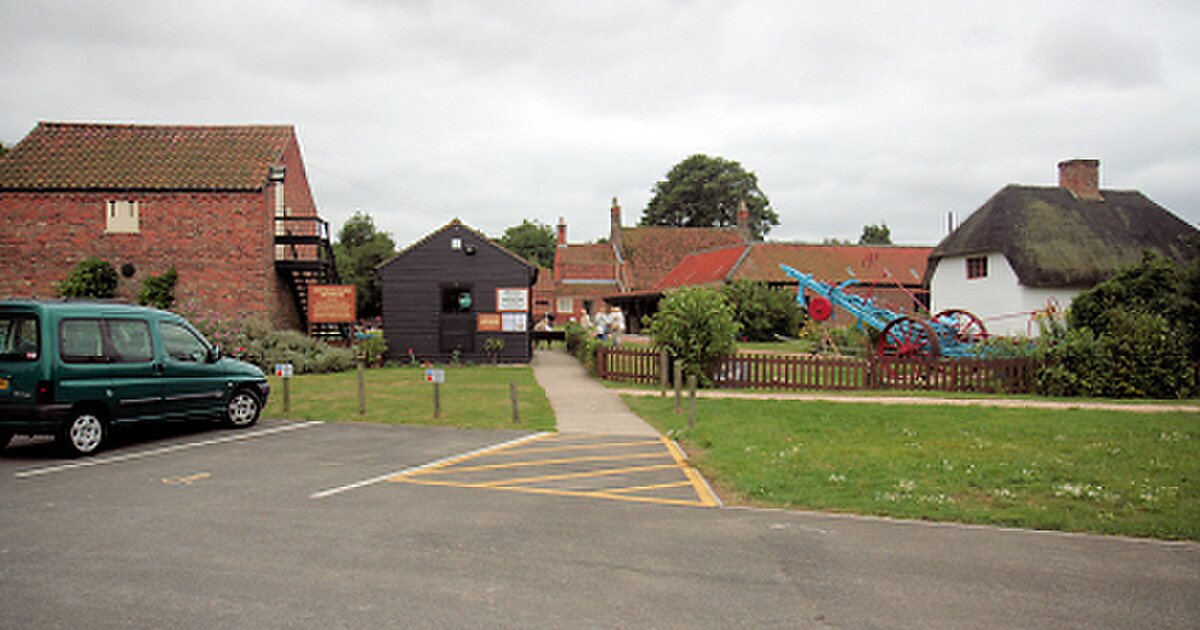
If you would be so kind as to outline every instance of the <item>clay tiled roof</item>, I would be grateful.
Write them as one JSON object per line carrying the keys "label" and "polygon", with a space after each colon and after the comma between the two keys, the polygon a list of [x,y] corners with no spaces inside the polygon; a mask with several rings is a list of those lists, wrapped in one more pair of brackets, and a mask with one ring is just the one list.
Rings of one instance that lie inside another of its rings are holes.
{"label": "clay tiled roof", "polygon": [[0,160],[0,190],[256,190],[264,187],[270,166],[281,162],[285,148],[295,139],[292,126],[171,126],[41,122]]}
{"label": "clay tiled roof", "polygon": [[780,262],[801,271],[812,274],[816,279],[830,283],[838,283],[852,278],[866,284],[921,286],[931,247],[887,246],[849,246],[773,243],[762,243],[754,246],[742,264],[735,271],[731,279],[743,279],[777,283],[794,282],[779,268]]}
{"label": "clay tiled roof", "polygon": [[723,283],[732,273],[747,250],[747,246],[729,247],[690,255],[686,257],[659,282],[655,288],[660,291],[686,286],[703,286]]}
{"label": "clay tiled roof", "polygon": [[610,244],[578,244],[558,248],[555,268],[564,280],[592,280],[605,279],[616,283],[616,259]]}
{"label": "clay tiled roof", "polygon": [[651,227],[623,228],[621,232],[622,250],[630,275],[626,280],[630,290],[636,291],[655,287],[687,256],[697,252],[745,244],[743,237],[737,228],[695,228],[650,226]]}

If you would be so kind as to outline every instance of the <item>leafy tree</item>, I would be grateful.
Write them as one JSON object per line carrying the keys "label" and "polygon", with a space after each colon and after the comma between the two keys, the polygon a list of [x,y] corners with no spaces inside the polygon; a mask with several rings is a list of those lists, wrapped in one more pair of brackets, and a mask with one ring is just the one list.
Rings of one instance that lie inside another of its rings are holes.
{"label": "leafy tree", "polygon": [[175,289],[179,278],[176,270],[173,266],[161,275],[151,275],[144,280],[142,288],[138,295],[138,304],[147,305],[162,309],[169,309],[173,306],[175,299]]}
{"label": "leafy tree", "polygon": [[382,310],[381,283],[375,267],[395,254],[395,244],[390,234],[377,230],[370,215],[357,212],[341,228],[334,246],[337,269],[342,281],[356,286],[358,316],[362,318],[378,316]]}
{"label": "leafy tree", "polygon": [[651,319],[649,334],[657,345],[667,348],[675,359],[682,362],[684,372],[704,380],[708,369],[716,359],[733,352],[740,327],[735,319],[733,309],[719,290],[701,287],[686,287],[669,292],[660,302],[658,311]]}
{"label": "leafy tree", "polygon": [[9,147],[2,142],[0,142],[0,157],[2,157],[9,151]]}
{"label": "leafy tree", "polygon": [[863,245],[891,245],[890,230],[886,223],[882,223],[878,225],[864,225],[858,244]]}
{"label": "leafy tree", "polygon": [[105,299],[114,297],[118,283],[117,272],[109,262],[95,258],[88,258],[77,264],[64,281],[60,283],[58,289],[61,296],[69,298],[90,298]]}
{"label": "leafy tree", "polygon": [[536,221],[531,221],[526,219],[519,225],[512,226],[506,229],[504,235],[495,240],[498,244],[539,266],[550,269],[553,265],[556,247],[556,235],[551,227]]}
{"label": "leafy tree", "polygon": [[756,175],[744,169],[738,162],[696,153],[675,165],[664,180],[657,182],[652,190],[653,196],[642,216],[641,225],[657,225],[687,227],[715,227],[736,225],[740,205],[743,201],[748,209],[750,229],[753,235],[760,238],[779,222],[778,216],[771,207],[768,198],[759,187]]}
{"label": "leafy tree", "polygon": [[804,312],[797,302],[794,295],[784,290],[775,289],[762,282],[740,280],[723,287],[723,294],[733,310],[735,319],[740,324],[742,336],[751,341],[773,341],[776,335],[792,336],[796,334],[804,320]]}

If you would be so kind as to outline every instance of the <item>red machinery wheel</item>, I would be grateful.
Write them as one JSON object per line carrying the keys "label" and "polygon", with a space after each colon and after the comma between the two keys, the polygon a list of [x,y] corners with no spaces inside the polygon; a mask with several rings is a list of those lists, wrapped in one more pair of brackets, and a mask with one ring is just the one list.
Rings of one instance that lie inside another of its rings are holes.
{"label": "red machinery wheel", "polygon": [[945,325],[953,329],[954,340],[965,343],[974,343],[987,337],[986,327],[978,316],[968,311],[959,309],[948,309],[940,312],[934,317],[934,321]]}
{"label": "red machinery wheel", "polygon": [[822,322],[827,320],[832,316],[833,310],[833,306],[829,299],[822,296],[813,296],[808,303],[808,312],[811,318],[815,321]]}
{"label": "red machinery wheel", "polygon": [[886,325],[880,335],[877,345],[877,352],[879,357],[921,358],[932,359],[939,356],[940,350],[937,336],[933,328],[928,322],[904,317],[900,317]]}

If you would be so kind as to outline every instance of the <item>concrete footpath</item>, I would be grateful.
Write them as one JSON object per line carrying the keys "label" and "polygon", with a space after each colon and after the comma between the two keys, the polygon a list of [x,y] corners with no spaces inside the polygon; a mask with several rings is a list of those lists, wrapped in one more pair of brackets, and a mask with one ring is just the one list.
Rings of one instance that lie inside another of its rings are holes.
{"label": "concrete footpath", "polygon": [[631,412],[618,393],[606,388],[594,379],[590,378],[578,360],[560,350],[537,350],[531,364],[537,381],[545,391],[556,417],[559,431],[565,433],[582,433],[600,435],[648,436],[660,436],[658,432]]}

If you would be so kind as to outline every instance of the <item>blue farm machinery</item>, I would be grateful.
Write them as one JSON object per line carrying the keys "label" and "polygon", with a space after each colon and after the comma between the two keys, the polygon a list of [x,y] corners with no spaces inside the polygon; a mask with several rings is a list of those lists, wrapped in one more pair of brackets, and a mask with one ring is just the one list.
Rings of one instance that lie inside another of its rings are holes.
{"label": "blue farm machinery", "polygon": [[[881,357],[905,357],[934,359],[940,356],[955,357],[978,356],[977,343],[986,336],[986,330],[980,318],[967,311],[956,309],[942,311],[927,320],[877,306],[871,300],[847,291],[847,287],[859,283],[853,279],[834,285],[817,280],[811,275],[781,264],[783,271],[799,283],[797,299],[815,321],[824,321],[832,316],[834,307],[840,307],[856,317],[860,325],[880,332],[875,351]],[[806,290],[813,296],[805,298]]]}

